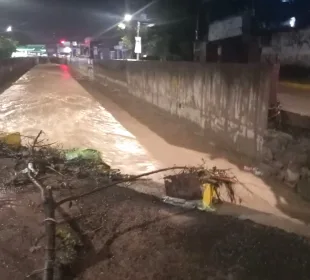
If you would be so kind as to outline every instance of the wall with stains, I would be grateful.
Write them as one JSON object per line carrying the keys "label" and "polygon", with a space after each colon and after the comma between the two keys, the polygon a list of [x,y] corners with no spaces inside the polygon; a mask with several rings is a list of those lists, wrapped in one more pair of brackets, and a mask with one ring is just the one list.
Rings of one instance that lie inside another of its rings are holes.
{"label": "wall with stains", "polygon": [[98,73],[106,73],[114,78],[119,81],[126,82],[127,78],[126,74],[126,70],[128,61],[124,60],[109,60],[101,61],[99,60],[98,62],[94,64],[94,70]]}
{"label": "wall with stains", "polygon": [[16,80],[27,71],[31,69],[35,64],[35,60],[32,58],[13,58],[9,59],[6,59],[0,60],[0,89],[8,83],[12,82]]}
{"label": "wall with stains", "polygon": [[202,129],[204,135],[215,137],[216,142],[221,143],[224,148],[228,148],[253,158],[260,157],[262,150],[264,133],[266,129],[271,76],[271,69],[266,65],[252,64],[203,64],[187,62],[131,61],[109,61],[107,65],[103,61],[94,66],[96,79],[121,84],[128,89],[129,93],[181,118],[197,125]]}
{"label": "wall with stains", "polygon": [[306,29],[296,31],[294,29],[290,32],[277,33],[273,35],[271,41],[270,46],[266,46],[262,48],[262,61],[279,61],[283,65],[298,65],[303,66],[310,67],[310,28]]}
{"label": "wall with stains", "polygon": [[211,133],[223,143],[231,147],[235,150],[251,157],[258,157],[262,151],[264,133],[267,125],[267,121],[271,70],[268,66],[256,65],[226,64],[204,64],[181,62],[132,62],[127,64],[127,73],[128,85],[130,93],[151,103],[166,111],[199,125],[207,135]]}

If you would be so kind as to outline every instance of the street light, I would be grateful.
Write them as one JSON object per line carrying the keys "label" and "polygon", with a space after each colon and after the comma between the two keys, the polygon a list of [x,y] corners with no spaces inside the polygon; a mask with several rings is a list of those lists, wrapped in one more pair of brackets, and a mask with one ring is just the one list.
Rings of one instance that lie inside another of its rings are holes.
{"label": "street light", "polygon": [[126,26],[125,23],[122,22],[118,24],[118,27],[123,30],[127,27]]}
{"label": "street light", "polygon": [[12,26],[8,26],[6,30],[6,32],[12,32]]}
{"label": "street light", "polygon": [[[136,40],[135,45],[136,59],[138,60],[140,59],[141,47],[141,41],[140,32],[141,22],[139,21],[137,21],[137,31],[135,39]],[[119,23],[118,26],[119,28],[123,30],[126,28],[126,24],[124,22],[129,22],[133,19],[133,16],[129,14],[126,14],[125,13],[123,22]],[[151,23],[146,25],[148,27],[153,27],[156,25],[153,23]]]}
{"label": "street light", "polygon": [[132,20],[132,15],[128,14],[125,14],[124,19],[124,21],[128,22]]}
{"label": "street light", "polygon": [[[136,55],[136,59],[139,60],[140,53],[139,52],[138,44],[140,45],[140,49],[141,49],[141,45],[140,28],[140,21],[137,21],[137,33],[135,38],[136,42],[135,50],[136,48],[137,50]],[[132,20],[133,16],[129,14],[125,14],[124,19],[125,22],[130,22]],[[125,29],[126,27],[127,26],[123,23],[121,23],[117,26],[121,29]]]}
{"label": "street light", "polygon": [[290,27],[294,28],[296,23],[296,19],[297,18],[294,17],[290,18],[289,23]]}

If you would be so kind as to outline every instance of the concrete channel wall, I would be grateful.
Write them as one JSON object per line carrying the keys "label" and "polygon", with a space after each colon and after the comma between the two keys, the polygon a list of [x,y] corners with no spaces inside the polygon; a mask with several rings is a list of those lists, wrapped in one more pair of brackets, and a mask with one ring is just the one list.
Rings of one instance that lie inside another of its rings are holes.
{"label": "concrete channel wall", "polygon": [[12,82],[17,79],[35,65],[35,60],[32,58],[9,58],[11,59],[6,59],[0,60],[0,89],[6,85],[8,83]]}
{"label": "concrete channel wall", "polygon": [[257,158],[261,156],[263,149],[263,140],[267,125],[269,96],[272,73],[271,68],[265,65],[255,64],[251,65],[231,64],[203,64],[184,62],[164,62],[150,61],[146,62],[126,61],[95,62],[94,72],[96,79],[112,81],[127,87],[129,93],[135,96],[155,105],[159,108],[199,126],[205,135],[214,136],[217,142],[238,152],[253,158]]}

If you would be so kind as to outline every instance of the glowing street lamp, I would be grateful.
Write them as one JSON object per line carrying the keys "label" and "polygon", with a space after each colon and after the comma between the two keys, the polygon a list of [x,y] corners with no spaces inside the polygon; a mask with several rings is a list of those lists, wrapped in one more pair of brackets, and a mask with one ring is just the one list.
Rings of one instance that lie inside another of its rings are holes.
{"label": "glowing street lamp", "polygon": [[12,26],[8,26],[6,30],[6,32],[12,32]]}
{"label": "glowing street lamp", "polygon": [[118,26],[120,29],[124,30],[126,27],[127,26],[123,23],[119,23]]}
{"label": "glowing street lamp", "polygon": [[124,19],[124,21],[128,22],[132,20],[132,15],[128,14],[125,14]]}
{"label": "glowing street lamp", "polygon": [[290,18],[289,23],[290,27],[294,28],[296,23],[296,19],[297,18],[294,17]]}

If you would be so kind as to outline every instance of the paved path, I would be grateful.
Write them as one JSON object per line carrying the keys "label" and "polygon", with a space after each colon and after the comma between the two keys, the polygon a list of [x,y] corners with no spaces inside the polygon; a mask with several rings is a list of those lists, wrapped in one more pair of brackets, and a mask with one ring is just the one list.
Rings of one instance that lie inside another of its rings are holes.
{"label": "paved path", "polygon": [[[310,227],[303,224],[310,221],[310,206],[303,201],[285,186],[277,186],[269,184],[249,173],[240,170],[238,166],[230,162],[224,152],[218,153],[193,133],[184,129],[176,123],[171,123],[169,119],[129,96],[116,88],[108,88],[102,93],[93,88],[91,83],[82,80],[80,85],[70,74],[67,66],[47,65],[38,65],[20,79],[0,96],[0,130],[11,131],[20,131],[25,135],[36,135],[40,129],[44,130],[50,141],[57,141],[67,147],[88,147],[97,149],[102,152],[104,159],[114,167],[119,168],[124,172],[133,173],[143,172],[147,170],[175,165],[195,165],[200,164],[203,157],[210,166],[216,166],[231,169],[241,182],[236,188],[241,204],[237,205],[225,204],[218,209],[218,213],[235,215],[247,219],[251,219],[264,224],[276,226],[305,235],[310,235]],[[188,143],[184,146],[177,143],[182,141]],[[167,137],[161,136],[158,132],[165,133]],[[143,191],[148,191],[147,186]]]}
{"label": "paved path", "polygon": [[294,87],[283,84],[280,84],[278,98],[282,105],[283,109],[290,112],[299,114],[303,116],[310,116],[310,88],[298,89]]}

